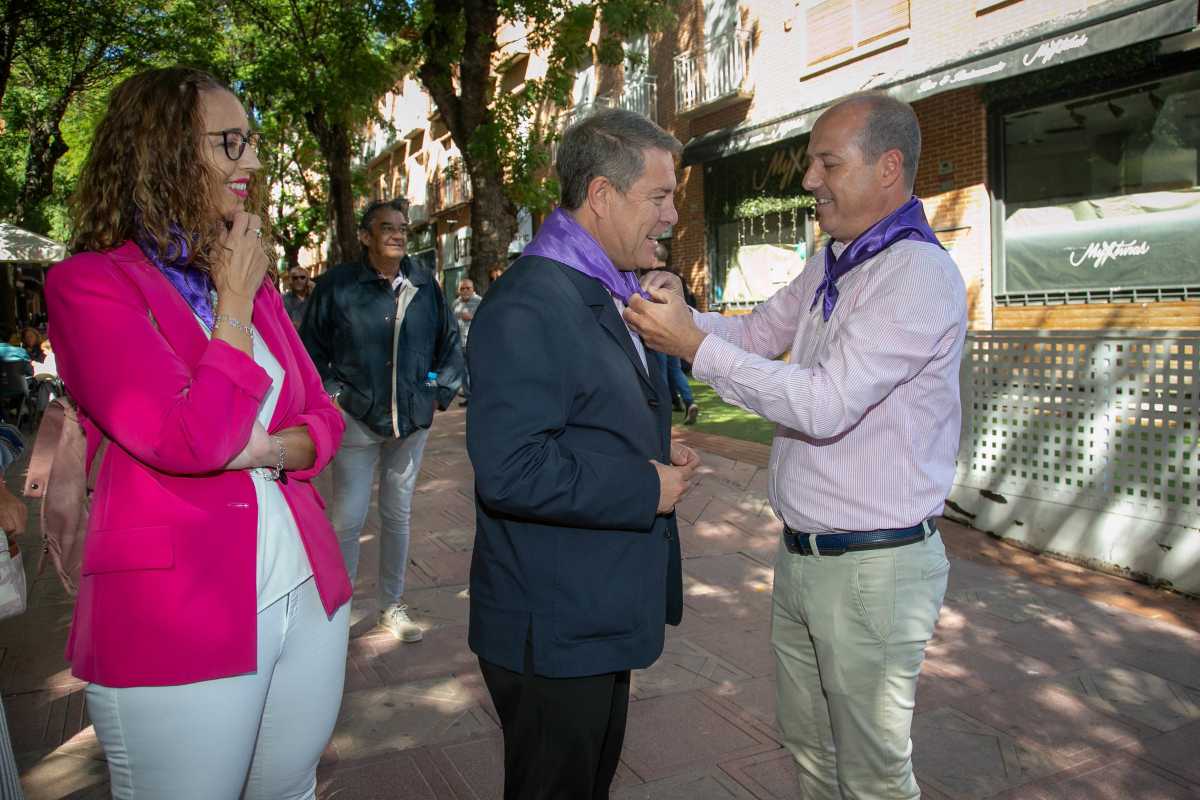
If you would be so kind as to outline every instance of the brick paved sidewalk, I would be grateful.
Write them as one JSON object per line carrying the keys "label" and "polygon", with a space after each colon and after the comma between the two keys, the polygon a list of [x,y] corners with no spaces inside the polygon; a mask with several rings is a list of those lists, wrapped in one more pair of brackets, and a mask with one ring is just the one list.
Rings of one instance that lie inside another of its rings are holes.
{"label": "brick paved sidewalk", "polygon": [[[928,798],[1173,800],[1200,797],[1200,603],[1024,552],[947,521],[942,527],[952,559],[949,593],[919,687],[914,735],[916,772]],[[617,798],[795,798],[791,768],[773,724],[773,658],[768,641],[772,562],[780,527],[766,506],[766,447],[677,429],[706,458],[701,478],[679,508],[685,559],[685,620],[669,631],[666,652],[654,667],[635,674],[625,749],[613,794]],[[466,647],[467,579],[473,532],[472,481],[463,443],[464,414],[458,409],[438,415],[416,494],[407,603],[427,631],[423,643],[403,645],[373,626],[377,518],[369,521],[356,595],[342,716],[319,773],[320,796],[330,800],[499,798],[502,777],[500,733],[474,658]],[[50,578],[34,584],[32,608],[23,617],[0,623],[0,682],[30,799],[106,797],[104,759],[88,724],[80,683],[71,677],[61,657],[70,612]]]}

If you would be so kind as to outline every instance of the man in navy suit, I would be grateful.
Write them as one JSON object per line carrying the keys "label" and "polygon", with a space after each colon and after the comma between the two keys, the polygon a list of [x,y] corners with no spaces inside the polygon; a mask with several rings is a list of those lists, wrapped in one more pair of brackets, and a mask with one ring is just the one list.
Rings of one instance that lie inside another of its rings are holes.
{"label": "man in navy suit", "polygon": [[474,317],[468,355],[473,391],[467,419],[467,442],[476,480],[477,532],[471,569],[469,638],[505,732],[505,800],[540,798],[606,798],[619,758],[625,729],[630,670],[651,665],[662,652],[666,623],[678,625],[682,612],[681,557],[674,509],[699,461],[693,450],[670,441],[670,393],[659,363],[623,321],[622,311],[639,288],[634,271],[653,266],[656,238],[678,219],[674,206],[676,140],[643,116],[614,108],[573,124],[564,135],[556,166],[562,188],[561,202],[523,253],[489,292]]}

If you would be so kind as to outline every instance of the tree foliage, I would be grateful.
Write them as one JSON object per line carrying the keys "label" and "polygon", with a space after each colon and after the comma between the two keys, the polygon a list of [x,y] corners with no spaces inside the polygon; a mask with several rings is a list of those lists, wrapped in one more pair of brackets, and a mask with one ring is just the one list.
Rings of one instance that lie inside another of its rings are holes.
{"label": "tree foliage", "polygon": [[[214,13],[228,14],[227,38],[238,88],[256,112],[269,119],[281,135],[269,144],[285,147],[292,156],[311,143],[319,154],[319,159],[283,157],[283,161],[300,170],[283,171],[307,186],[313,174],[323,174],[325,181],[322,193],[305,192],[309,201],[326,198],[333,237],[330,250],[333,261],[350,260],[357,255],[352,158],[360,130],[377,114],[376,103],[395,83],[399,74],[393,40],[395,15],[389,10],[391,3],[362,0],[240,0],[235,4],[213,3]],[[285,227],[295,233],[318,227],[311,213],[286,222]]]}
{"label": "tree foliage", "polygon": [[[552,110],[568,107],[577,68],[592,63],[615,65],[625,60],[624,41],[666,25],[673,18],[674,0],[596,0],[586,3],[569,0],[417,0],[397,5],[398,28],[404,32],[397,54],[415,74],[433,99],[462,155],[472,182],[472,277],[483,286],[490,265],[502,263],[515,230],[518,206],[543,211],[558,194],[555,182],[545,178],[550,143],[561,133]],[[528,52],[544,53],[548,69],[542,77],[527,78],[520,92],[500,91],[498,34],[508,20],[524,30]]]}

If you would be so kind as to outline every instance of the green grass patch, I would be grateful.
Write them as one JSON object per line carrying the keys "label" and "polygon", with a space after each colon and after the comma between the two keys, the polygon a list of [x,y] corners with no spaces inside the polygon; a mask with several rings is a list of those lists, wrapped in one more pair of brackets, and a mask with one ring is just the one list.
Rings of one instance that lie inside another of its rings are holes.
{"label": "green grass patch", "polygon": [[[761,418],[723,401],[712,388],[705,384],[689,379],[689,383],[700,411],[697,423],[692,427],[699,431],[757,443],[770,444],[774,435],[775,425]],[[672,417],[673,424],[683,425],[684,415],[676,410]]]}

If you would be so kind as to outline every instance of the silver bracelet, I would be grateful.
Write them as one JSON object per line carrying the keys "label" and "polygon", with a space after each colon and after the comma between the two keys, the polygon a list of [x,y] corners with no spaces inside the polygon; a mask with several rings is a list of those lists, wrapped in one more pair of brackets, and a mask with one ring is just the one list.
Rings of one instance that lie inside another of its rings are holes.
{"label": "silver bracelet", "polygon": [[276,447],[277,460],[275,466],[267,468],[270,472],[270,479],[283,483],[287,482],[286,472],[284,467],[286,455],[286,450],[281,436],[275,435],[269,437]]}
{"label": "silver bracelet", "polygon": [[229,315],[218,314],[214,318],[213,329],[215,330],[217,326],[223,322],[238,330],[242,331],[249,339],[252,345],[254,341],[254,332],[252,327]]}

